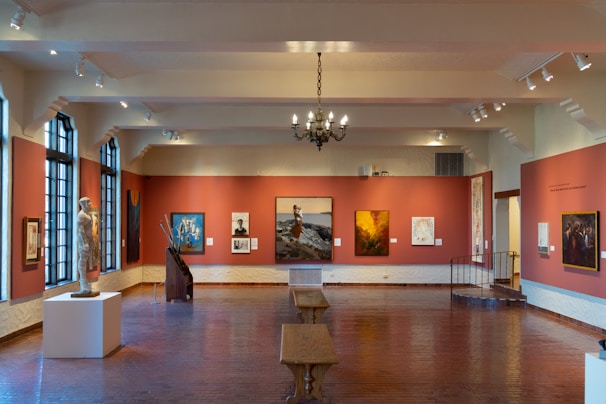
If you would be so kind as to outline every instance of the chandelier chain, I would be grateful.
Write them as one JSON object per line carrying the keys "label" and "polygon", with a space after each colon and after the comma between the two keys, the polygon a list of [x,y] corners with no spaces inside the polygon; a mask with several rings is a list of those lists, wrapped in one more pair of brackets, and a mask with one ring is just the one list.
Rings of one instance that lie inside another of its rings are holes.
{"label": "chandelier chain", "polygon": [[321,54],[322,53],[318,53],[318,66],[317,73],[318,71],[317,77],[318,81],[317,82],[317,87],[318,105],[322,104],[321,103],[321,85],[322,71],[321,58],[320,60]]}

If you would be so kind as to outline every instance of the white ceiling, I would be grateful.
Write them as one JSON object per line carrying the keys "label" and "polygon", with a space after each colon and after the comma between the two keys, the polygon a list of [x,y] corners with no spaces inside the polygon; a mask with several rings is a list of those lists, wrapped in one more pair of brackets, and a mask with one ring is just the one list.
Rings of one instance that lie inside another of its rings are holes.
{"label": "white ceiling", "polygon": [[[349,114],[350,134],[376,133],[382,144],[390,146],[390,134],[401,145],[401,134],[439,129],[462,132],[498,130],[506,125],[506,118],[496,118],[494,111],[477,125],[467,114],[475,105],[497,102],[525,106],[567,99],[569,83],[582,75],[602,76],[606,70],[606,0],[356,0],[172,1],[138,0],[104,1],[82,0],[0,0],[0,56],[22,67],[31,77],[28,83],[47,96],[39,104],[61,98],[70,104],[85,103],[100,115],[95,122],[122,133],[145,133],[151,145],[160,142],[158,134],[165,128],[176,129],[192,143],[216,144],[276,142],[283,132],[283,143],[294,142],[290,136],[290,121],[293,111],[301,117],[316,106],[317,52],[322,52],[322,105],[335,110],[336,115]],[[547,68],[557,76],[551,83],[543,83],[539,71],[531,76],[540,88],[531,93],[520,79],[554,56]],[[19,4],[28,11],[21,32],[11,29],[8,22]],[[585,53],[594,64],[590,70],[579,73],[569,52]],[[86,60],[86,77],[76,79],[73,68],[82,55]],[[130,102],[130,115],[119,115],[114,108],[120,99]],[[102,72],[106,76],[104,89],[95,88],[95,78]],[[153,120],[146,122],[141,119],[147,108],[153,112]],[[372,142],[373,137],[365,136],[352,143]],[[49,56],[49,49],[57,50],[58,56]]]}

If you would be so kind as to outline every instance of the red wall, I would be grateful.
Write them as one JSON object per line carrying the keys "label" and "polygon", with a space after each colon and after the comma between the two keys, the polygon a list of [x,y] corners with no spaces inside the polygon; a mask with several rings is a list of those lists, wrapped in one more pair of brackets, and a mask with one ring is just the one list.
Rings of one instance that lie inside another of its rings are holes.
{"label": "red wall", "polygon": [[[205,254],[183,256],[189,264],[226,264],[259,265],[275,263],[275,197],[316,196],[333,198],[333,237],[342,239],[342,246],[333,248],[333,264],[445,264],[451,256],[464,255],[470,253],[470,179],[466,177],[257,177],[159,177],[145,177],[141,211],[142,255],[146,264],[164,264],[167,241],[160,227],[165,213],[170,217],[170,212],[205,212],[205,236],[214,238],[214,245],[205,247]],[[354,255],[354,210],[390,210],[390,238],[398,238],[397,244],[391,244],[389,257],[362,257]],[[250,212],[250,236],[259,240],[259,249],[247,254],[231,254],[231,212]],[[435,216],[435,237],[443,239],[443,246],[411,246],[411,216]],[[491,182],[488,180],[486,204],[490,212]],[[491,219],[485,221],[485,234],[491,234]]]}
{"label": "red wall", "polygon": [[[562,239],[561,214],[565,212],[586,211],[604,211],[606,207],[606,190],[601,173],[606,169],[606,143],[586,148],[521,165],[521,223],[521,276],[526,279],[585,294],[606,299],[606,276],[598,272],[562,266]],[[549,245],[554,246],[556,251],[551,251],[547,257],[538,254],[538,222],[545,222],[549,224]],[[603,229],[604,219],[599,216],[597,230]],[[597,255],[603,249],[598,232]],[[600,266],[604,264],[603,259],[597,259]]]}
{"label": "red wall", "polygon": [[[11,298],[16,299],[41,293],[45,290],[44,256],[38,264],[23,265],[23,217],[35,217],[44,218],[45,212],[44,202],[45,198],[45,172],[46,148],[42,145],[17,137],[13,137],[12,200],[12,226],[11,265]],[[41,228],[42,236],[45,230]],[[41,225],[44,226],[44,219]]]}

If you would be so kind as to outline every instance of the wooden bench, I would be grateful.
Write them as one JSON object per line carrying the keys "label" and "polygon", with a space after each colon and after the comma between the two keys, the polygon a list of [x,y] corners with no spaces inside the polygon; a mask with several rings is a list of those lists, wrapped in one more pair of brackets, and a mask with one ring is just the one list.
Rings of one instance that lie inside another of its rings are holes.
{"label": "wooden bench", "polygon": [[295,306],[301,311],[297,315],[305,324],[315,324],[320,322],[322,315],[326,309],[330,307],[330,306],[321,289],[294,289],[292,292]]}
{"label": "wooden bench", "polygon": [[331,365],[339,363],[327,326],[323,324],[282,324],[280,363],[286,365],[293,373],[295,380],[295,389],[294,394],[288,397],[286,403],[291,404],[297,403],[302,399],[316,399],[324,403],[329,403],[322,395],[322,384],[325,376]]}

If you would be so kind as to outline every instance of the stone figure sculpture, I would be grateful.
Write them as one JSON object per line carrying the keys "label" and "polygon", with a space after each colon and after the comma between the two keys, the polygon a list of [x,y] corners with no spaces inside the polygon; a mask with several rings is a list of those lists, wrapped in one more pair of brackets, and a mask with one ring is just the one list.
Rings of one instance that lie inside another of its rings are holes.
{"label": "stone figure sculpture", "polygon": [[78,274],[79,276],[80,289],[77,293],[73,293],[71,297],[91,297],[98,296],[100,292],[93,292],[87,276],[87,270],[92,268],[94,244],[93,231],[93,222],[91,214],[91,200],[87,197],[82,197],[79,201],[81,209],[78,214],[77,223]]}

